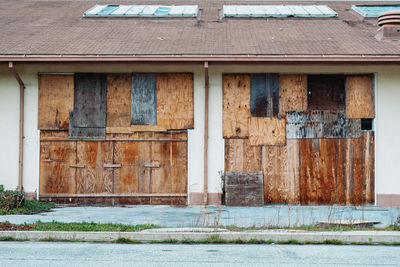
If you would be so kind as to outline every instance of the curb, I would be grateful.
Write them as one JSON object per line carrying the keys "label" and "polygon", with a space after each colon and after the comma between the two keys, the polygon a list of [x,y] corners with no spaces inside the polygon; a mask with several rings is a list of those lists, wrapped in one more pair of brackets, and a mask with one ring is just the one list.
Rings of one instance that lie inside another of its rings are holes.
{"label": "curb", "polygon": [[375,244],[384,243],[388,244],[395,243],[400,243],[400,232],[396,231],[362,231],[340,232],[317,232],[295,231],[277,231],[272,230],[268,231],[238,232],[191,232],[187,231],[183,232],[172,231],[158,232],[145,231],[141,232],[73,232],[51,231],[0,231],[0,237],[10,237],[16,240],[45,241],[75,241],[98,242],[114,242],[121,238],[146,242],[161,242],[169,240],[176,240],[180,241],[187,240],[199,241],[207,239],[217,235],[220,239],[228,241],[240,240],[245,241],[257,240],[267,242],[286,242],[295,240],[301,243],[308,242],[325,242],[328,240],[335,240],[345,243],[368,243]]}

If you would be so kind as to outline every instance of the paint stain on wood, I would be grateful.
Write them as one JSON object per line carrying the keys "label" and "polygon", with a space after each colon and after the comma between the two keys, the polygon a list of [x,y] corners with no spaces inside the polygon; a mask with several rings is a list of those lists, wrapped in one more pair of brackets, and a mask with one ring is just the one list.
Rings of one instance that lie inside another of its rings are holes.
{"label": "paint stain on wood", "polygon": [[156,74],[152,73],[134,73],[132,77],[132,93],[131,97],[132,101],[131,108],[131,125],[155,125],[157,122],[157,109],[156,80]]}
{"label": "paint stain on wood", "polygon": [[346,77],[346,118],[375,118],[374,95],[374,81],[372,75],[352,75]]}
{"label": "paint stain on wood", "polygon": [[311,111],[286,111],[286,118],[287,122],[286,129],[286,138],[290,139],[309,138],[356,138],[360,137],[361,129],[361,119],[347,119],[344,111],[322,110],[313,110]]}
{"label": "paint stain on wood", "polygon": [[67,130],[69,127],[69,111],[73,109],[74,97],[74,75],[49,75],[41,74],[39,77],[39,88],[38,111],[38,129],[43,130]]}
{"label": "paint stain on wood", "polygon": [[254,146],[265,145],[286,145],[286,123],[285,119],[273,118],[269,118],[251,117],[249,124],[249,141],[250,145]]}
{"label": "paint stain on wood", "polygon": [[250,115],[250,75],[224,75],[223,78],[223,138],[243,138],[248,137],[248,122]]}
{"label": "paint stain on wood", "polygon": [[251,116],[256,117],[275,117],[279,115],[279,74],[250,74],[251,92]]}
{"label": "paint stain on wood", "polygon": [[193,74],[189,73],[170,73],[168,74],[157,74],[157,125],[161,125],[165,126],[169,129],[190,129],[194,128],[194,107]]}
{"label": "paint stain on wood", "polygon": [[107,74],[107,117],[106,115],[107,124],[106,122],[107,127],[129,127],[131,124],[131,98],[132,76],[131,74]]}

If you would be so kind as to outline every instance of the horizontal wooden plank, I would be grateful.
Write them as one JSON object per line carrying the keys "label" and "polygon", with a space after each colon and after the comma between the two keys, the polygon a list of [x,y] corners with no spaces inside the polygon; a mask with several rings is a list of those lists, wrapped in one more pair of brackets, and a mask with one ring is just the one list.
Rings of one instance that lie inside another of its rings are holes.
{"label": "horizontal wooden plank", "polygon": [[123,166],[120,164],[104,164],[104,166],[102,167],[107,168],[120,168]]}
{"label": "horizontal wooden plank", "polygon": [[314,110],[310,111],[287,111],[286,114],[287,123],[286,130],[286,138],[289,139],[312,138],[356,138],[360,137],[361,131],[361,121],[358,119],[346,119],[344,111],[324,110]]}
{"label": "horizontal wooden plank", "polygon": [[95,194],[41,194],[40,197],[47,198],[51,197],[52,198],[59,198],[72,197],[70,198],[79,197],[85,197],[89,198],[102,197],[184,197],[188,195],[186,194],[181,194],[175,193],[177,194],[172,194],[164,193],[166,194],[156,193],[140,193],[120,194],[97,194],[93,193]]}
{"label": "horizontal wooden plank", "polygon": [[132,125],[134,126],[126,127],[107,127],[106,129],[106,133],[125,133],[144,132],[163,132],[167,131],[167,127],[166,126],[158,125]]}

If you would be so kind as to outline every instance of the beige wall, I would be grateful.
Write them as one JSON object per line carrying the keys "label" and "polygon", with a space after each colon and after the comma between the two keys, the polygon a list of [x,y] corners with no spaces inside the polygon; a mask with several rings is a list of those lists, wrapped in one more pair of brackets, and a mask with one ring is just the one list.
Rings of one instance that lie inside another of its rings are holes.
{"label": "beige wall", "polygon": [[[220,173],[224,168],[224,141],[222,137],[222,73],[315,73],[376,73],[376,171],[376,193],[381,194],[400,194],[400,158],[397,153],[400,149],[400,122],[400,66],[385,66],[313,65],[230,65],[210,65],[209,126],[209,160],[208,164],[209,192],[214,193],[221,192],[221,184]],[[202,65],[159,65],[143,64],[139,65],[127,64],[48,65],[34,65],[15,65],[26,85],[25,94],[25,99],[24,180],[24,187],[27,192],[32,192],[37,189],[39,160],[39,133],[37,129],[38,73],[43,72],[61,73],[84,72],[194,72],[195,104],[195,129],[189,131],[189,147],[188,191],[193,192],[202,192],[203,186],[204,90],[204,73]],[[8,69],[0,64],[0,170],[0,184],[5,184],[7,188],[16,188],[18,179],[18,116],[19,104],[18,85]]]}

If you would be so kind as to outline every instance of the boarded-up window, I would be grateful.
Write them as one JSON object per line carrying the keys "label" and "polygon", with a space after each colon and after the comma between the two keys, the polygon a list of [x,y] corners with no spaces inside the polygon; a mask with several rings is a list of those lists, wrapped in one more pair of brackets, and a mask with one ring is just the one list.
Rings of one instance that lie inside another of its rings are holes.
{"label": "boarded-up window", "polygon": [[372,75],[352,75],[346,77],[346,118],[375,118],[374,95],[374,80]]}
{"label": "boarded-up window", "polygon": [[79,73],[75,74],[74,85],[74,110],[70,112],[70,119],[69,138],[105,138],[106,116],[106,85],[107,83],[105,74],[93,74]]}
{"label": "boarded-up window", "polygon": [[131,117],[131,121],[132,125],[155,125],[157,122],[157,108],[156,85],[156,74],[148,73],[134,73],[132,77],[132,94]]}
{"label": "boarded-up window", "polygon": [[308,110],[345,110],[345,75],[308,75]]}
{"label": "boarded-up window", "polygon": [[250,74],[251,90],[251,116],[256,117],[273,117],[278,116],[279,112],[279,74]]}
{"label": "boarded-up window", "polygon": [[74,88],[74,79],[73,75],[51,75],[43,74],[39,76],[39,90],[38,123],[38,129],[43,130],[67,130],[69,127],[69,111],[73,108]]}

